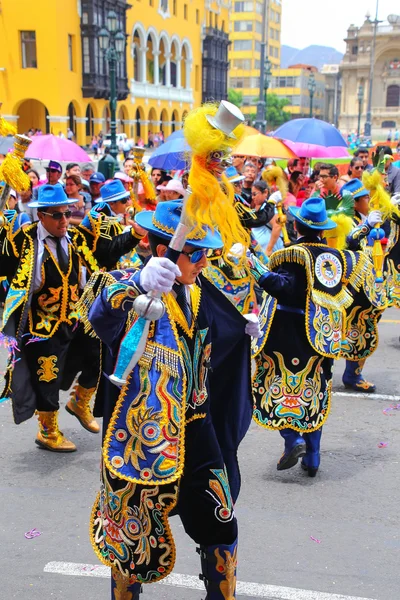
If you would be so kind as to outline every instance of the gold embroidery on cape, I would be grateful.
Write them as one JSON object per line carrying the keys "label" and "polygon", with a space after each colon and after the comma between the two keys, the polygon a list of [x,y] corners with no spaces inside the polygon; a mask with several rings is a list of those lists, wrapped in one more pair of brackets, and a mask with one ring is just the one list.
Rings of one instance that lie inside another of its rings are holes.
{"label": "gold embroidery on cape", "polygon": [[47,357],[43,356],[38,358],[38,363],[42,367],[36,372],[39,376],[39,381],[43,381],[48,383],[53,380],[57,378],[57,374],[60,370],[56,367],[57,361],[57,356],[52,355]]}

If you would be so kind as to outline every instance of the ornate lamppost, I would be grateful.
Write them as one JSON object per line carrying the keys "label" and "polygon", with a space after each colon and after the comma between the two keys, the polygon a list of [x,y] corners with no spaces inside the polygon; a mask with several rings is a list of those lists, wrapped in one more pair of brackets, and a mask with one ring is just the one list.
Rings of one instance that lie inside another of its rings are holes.
{"label": "ornate lamppost", "polygon": [[264,133],[266,133],[267,127],[267,110],[268,106],[267,99],[268,90],[271,79],[272,73],[272,64],[269,60],[268,58],[267,58],[264,65],[264,81],[265,103],[265,129]]}
{"label": "ornate lamppost", "polygon": [[309,76],[308,83],[307,87],[310,95],[310,115],[309,113],[310,119],[313,115],[313,99],[316,89],[316,85],[315,76],[313,72],[311,72]]}
{"label": "ornate lamppost", "polygon": [[357,133],[358,137],[360,137],[361,131],[361,121],[362,109],[364,98],[364,88],[362,84],[360,84],[358,88],[357,96],[358,104],[358,122]]}
{"label": "ornate lamppost", "polygon": [[106,21],[107,27],[100,30],[98,36],[100,48],[103,52],[106,59],[109,65],[110,85],[110,111],[111,119],[110,124],[111,140],[110,153],[113,158],[117,159],[118,153],[118,149],[116,141],[116,130],[117,126],[116,119],[117,97],[116,86],[116,66],[118,61],[122,60],[125,49],[125,34],[120,30],[118,30],[118,17],[115,11],[108,11]]}

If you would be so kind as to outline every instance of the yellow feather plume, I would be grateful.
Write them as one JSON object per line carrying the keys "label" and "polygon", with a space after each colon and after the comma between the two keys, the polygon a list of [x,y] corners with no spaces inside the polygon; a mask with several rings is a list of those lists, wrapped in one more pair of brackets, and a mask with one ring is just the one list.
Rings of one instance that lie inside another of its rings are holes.
{"label": "yellow feather plume", "polygon": [[8,136],[12,136],[16,135],[17,131],[17,130],[14,126],[7,122],[4,118],[0,116],[0,136],[4,137]]}
{"label": "yellow feather plume", "polygon": [[218,104],[205,104],[199,108],[195,109],[188,114],[184,122],[184,135],[192,151],[192,162],[188,179],[188,183],[192,191],[187,203],[186,211],[188,219],[195,225],[194,235],[198,235],[200,239],[204,233],[202,227],[206,226],[213,230],[218,229],[224,243],[224,258],[229,262],[227,255],[233,244],[240,243],[247,248],[250,242],[249,235],[242,226],[234,206],[234,189],[223,174],[220,181],[207,169],[207,159],[211,152],[222,152],[221,159],[229,156],[233,148],[240,140],[244,132],[244,125],[239,125],[233,132],[236,139],[229,138],[221,131],[211,126],[207,119],[207,115],[215,115],[218,109]]}
{"label": "yellow feather plume", "polygon": [[330,217],[331,220],[335,222],[337,226],[336,228],[324,231],[324,236],[329,246],[342,250],[346,248],[346,240],[348,236],[354,227],[353,220],[349,216],[342,214],[335,214]]}
{"label": "yellow feather plume", "polygon": [[288,180],[284,172],[281,167],[272,165],[263,170],[262,177],[266,183],[270,186],[275,184],[281,194],[283,201],[286,197],[288,192]]}
{"label": "yellow feather plume", "polygon": [[379,210],[382,214],[383,221],[389,218],[394,210],[390,200],[390,195],[385,190],[383,184],[383,176],[377,169],[370,172],[364,171],[362,178],[363,185],[370,193],[370,210]]}

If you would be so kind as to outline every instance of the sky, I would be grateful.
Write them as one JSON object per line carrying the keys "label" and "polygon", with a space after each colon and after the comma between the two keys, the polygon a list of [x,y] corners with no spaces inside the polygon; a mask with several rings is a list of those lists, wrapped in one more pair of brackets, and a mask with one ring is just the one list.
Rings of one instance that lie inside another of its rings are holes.
{"label": "sky", "polygon": [[[302,49],[310,45],[319,45],[330,46],[344,53],[346,47],[343,41],[350,23],[360,27],[365,19],[365,15],[369,10],[372,20],[375,16],[376,8],[376,0],[339,0],[324,2],[318,2],[318,0],[282,0],[282,26],[281,43],[295,48]],[[395,0],[379,0],[378,20],[386,20],[389,14],[400,14],[400,3]]]}

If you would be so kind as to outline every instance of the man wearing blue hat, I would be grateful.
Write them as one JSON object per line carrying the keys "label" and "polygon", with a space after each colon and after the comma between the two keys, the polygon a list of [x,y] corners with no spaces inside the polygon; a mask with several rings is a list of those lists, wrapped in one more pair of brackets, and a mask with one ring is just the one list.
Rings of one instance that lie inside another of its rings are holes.
{"label": "man wearing blue hat", "polygon": [[207,262],[207,252],[222,247],[222,239],[218,232],[204,229],[204,236],[188,236],[176,265],[164,256],[179,222],[182,205],[181,201],[167,201],[157,205],[156,211],[142,211],[135,216],[136,222],[147,231],[153,256],[141,270],[114,271],[110,274],[115,280],[99,294],[90,311],[89,319],[96,333],[112,352],[110,373],[128,359],[121,341],[132,319],[132,301],[143,292],[160,293],[166,309],[160,319],[151,324],[144,353],[134,368],[121,392],[108,393],[104,400],[104,429],[102,483],[103,492],[96,503],[92,515],[92,543],[99,558],[112,568],[112,600],[125,597],[138,600],[142,583],[156,582],[170,573],[174,567],[175,546],[167,514],[179,514],[186,532],[200,545],[202,577],[206,582],[208,600],[235,599],[237,548],[237,525],[233,507],[239,491],[240,479],[236,454],[238,446],[250,423],[252,410],[249,335],[259,335],[258,321],[253,315],[245,318],[200,274]]}
{"label": "man wearing blue hat", "polygon": [[[130,192],[126,190],[122,182],[117,179],[104,184],[100,190],[100,196],[96,201],[96,205],[84,218],[77,228],[84,237],[87,245],[100,265],[108,270],[117,268],[118,263],[123,256],[133,250],[144,236],[146,232],[133,221],[129,226],[124,226],[123,219],[131,202],[130,197]],[[140,264],[140,260],[137,256],[135,263]]]}
{"label": "man wearing blue hat", "polygon": [[56,452],[73,452],[77,447],[63,435],[58,426],[59,396],[60,389],[68,389],[77,373],[81,372],[78,382],[66,407],[69,412],[77,417],[83,427],[92,433],[99,433],[99,427],[90,411],[90,400],[97,386],[99,371],[99,342],[85,335],[79,321],[77,303],[86,279],[85,269],[94,262],[88,249],[75,242],[75,230],[68,231],[72,200],[68,199],[62,186],[46,184],[40,187],[38,199],[28,205],[37,209],[39,221],[15,233],[7,231],[9,244],[1,259],[1,275],[6,275],[10,284],[4,308],[2,333],[9,339],[14,341],[10,346],[10,361],[6,376],[6,386],[3,395],[11,397],[15,422],[19,424],[38,412],[39,428],[36,443],[42,448]]}
{"label": "man wearing blue hat", "polygon": [[[363,370],[366,360],[376,349],[378,345],[378,324],[384,310],[387,306],[387,295],[378,293],[374,280],[375,276],[372,259],[367,251],[368,259],[370,263],[369,273],[366,280],[367,285],[363,285],[357,292],[353,290],[354,304],[347,309],[346,334],[342,346],[342,355],[346,360],[346,366],[342,379],[344,386],[349,389],[364,393],[373,393],[377,390],[374,384],[364,379]],[[380,211],[370,211],[370,197],[368,191],[359,179],[353,179],[345,184],[341,189],[341,194],[351,194],[354,200],[354,229],[348,237],[348,247],[352,250],[365,250],[367,238],[376,224],[381,222],[382,217]],[[372,278],[368,284],[368,277]]]}
{"label": "man wearing blue hat", "polygon": [[106,181],[104,175],[100,172],[94,172],[89,179],[89,188],[93,206],[101,197],[101,189],[105,182]]}
{"label": "man wearing blue hat", "polygon": [[345,310],[352,302],[352,297],[343,285],[345,280],[358,289],[365,265],[362,253],[341,252],[326,245],[323,240],[323,231],[336,228],[336,223],[327,217],[324,199],[320,197],[313,197],[306,200],[301,207],[290,207],[299,237],[296,244],[276,252],[270,257],[267,273],[262,274],[255,272],[259,284],[269,295],[266,308],[268,316],[265,321],[265,334],[255,345],[257,367],[253,382],[253,392],[255,396],[254,418],[262,427],[279,431],[285,442],[283,454],[277,465],[278,470],[290,469],[302,458],[302,467],[312,478],[316,475],[320,462],[319,452],[322,429],[330,410],[333,359],[340,357],[342,332],[346,315]]}

